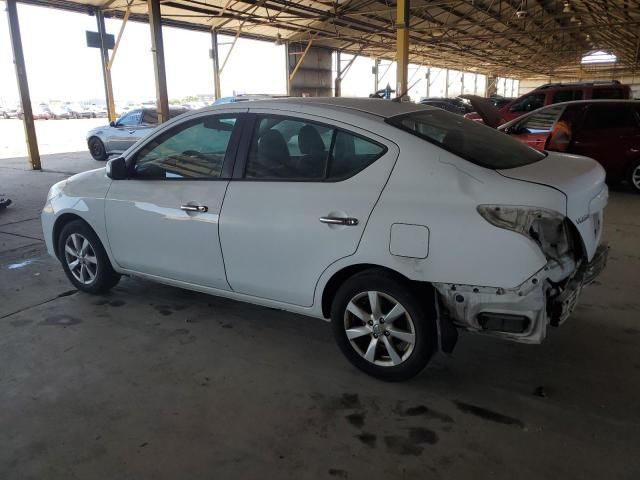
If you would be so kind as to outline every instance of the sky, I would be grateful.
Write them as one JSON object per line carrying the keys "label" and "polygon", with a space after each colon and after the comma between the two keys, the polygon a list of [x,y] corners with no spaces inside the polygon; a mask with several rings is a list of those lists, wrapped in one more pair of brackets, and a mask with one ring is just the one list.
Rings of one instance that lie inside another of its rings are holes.
{"label": "sky", "polygon": [[[104,88],[101,70],[99,49],[86,47],[85,30],[97,31],[96,20],[93,16],[17,3],[30,91],[33,103],[56,101],[94,101],[104,104]],[[286,89],[284,47],[272,43],[240,38],[237,43],[222,74],[221,93],[225,96],[241,93],[263,93],[284,94]],[[178,99],[191,95],[214,93],[212,64],[209,54],[212,39],[208,33],[163,27],[163,33],[169,99]],[[116,103],[123,104],[155,99],[155,90],[149,25],[130,21],[126,26],[113,66],[112,75]],[[4,3],[0,0],[0,104],[16,104],[18,95]],[[342,96],[366,96],[374,90],[373,59],[358,56],[342,83]],[[445,96],[445,73],[439,69],[431,68],[431,85],[427,93],[427,68],[410,64],[409,74],[411,89],[408,94],[415,100],[425,96]],[[384,60],[379,67],[380,77],[379,88],[384,88],[388,83],[395,88],[395,64]],[[450,71],[449,97],[462,92],[461,72]],[[232,37],[219,36],[219,54],[222,62],[229,50]],[[122,20],[106,19],[107,32],[117,35]],[[464,93],[473,93],[474,74],[465,74]],[[484,94],[484,76],[478,75],[478,93]],[[350,60],[350,55],[342,55],[343,67]],[[508,91],[511,83],[502,81]]]}

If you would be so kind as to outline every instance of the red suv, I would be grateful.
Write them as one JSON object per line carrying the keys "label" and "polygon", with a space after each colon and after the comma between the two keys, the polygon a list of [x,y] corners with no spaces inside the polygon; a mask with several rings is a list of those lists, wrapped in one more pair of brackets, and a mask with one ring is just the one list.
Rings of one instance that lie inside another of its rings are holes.
{"label": "red suv", "polygon": [[626,179],[636,191],[640,193],[640,101],[628,100],[592,100],[567,102],[548,106],[515,119],[499,127],[500,130],[539,150],[550,150],[582,155],[596,159],[606,169],[608,183],[614,183]]}
{"label": "red suv", "polygon": [[[519,97],[504,105],[499,110],[500,115],[505,122],[511,120],[529,112],[548,105],[575,100],[602,99],[629,99],[631,94],[630,87],[614,80],[610,82],[570,83],[565,84],[557,83],[543,85],[524,95]],[[465,116],[466,118],[479,121],[481,116],[474,112]]]}

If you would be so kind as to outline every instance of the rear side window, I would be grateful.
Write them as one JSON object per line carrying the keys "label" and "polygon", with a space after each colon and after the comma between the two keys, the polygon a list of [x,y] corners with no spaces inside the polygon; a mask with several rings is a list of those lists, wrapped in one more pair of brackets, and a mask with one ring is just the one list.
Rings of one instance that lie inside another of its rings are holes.
{"label": "rear side window", "polygon": [[475,164],[492,169],[504,169],[517,167],[537,162],[547,155],[534,149],[502,132],[447,112],[436,110],[429,110],[416,112],[387,119],[388,123],[430,142]]}
{"label": "rear side window", "polygon": [[354,175],[368,166],[385,153],[385,147],[369,139],[325,125],[303,119],[274,116],[259,116],[252,140],[244,178],[251,179],[290,181],[339,181]]}
{"label": "rear side window", "polygon": [[602,88],[594,87],[592,91],[592,99],[622,99],[626,98],[623,89],[617,88]]}
{"label": "rear side window", "polygon": [[618,105],[589,105],[582,129],[588,130],[615,129],[624,128],[638,128],[638,122],[635,114],[629,106],[624,104]]}
{"label": "rear side window", "polygon": [[531,114],[519,124],[516,129],[520,133],[538,134],[551,132],[554,125],[565,108],[564,106],[552,106],[541,110]]}

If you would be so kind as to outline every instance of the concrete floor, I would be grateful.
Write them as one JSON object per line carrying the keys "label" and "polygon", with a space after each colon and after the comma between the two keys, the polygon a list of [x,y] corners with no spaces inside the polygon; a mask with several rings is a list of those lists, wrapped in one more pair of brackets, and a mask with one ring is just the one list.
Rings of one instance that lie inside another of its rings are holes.
{"label": "concrete floor", "polygon": [[[0,160],[0,193],[8,193],[16,204],[0,214],[0,479],[251,479],[384,478],[473,479],[640,479],[640,252],[640,196],[621,190],[613,192],[607,214],[605,236],[613,244],[609,266],[597,283],[584,291],[581,304],[568,324],[552,331],[543,346],[528,346],[464,334],[451,358],[440,354],[421,376],[403,384],[385,384],[353,370],[334,345],[327,323],[134,279],[124,279],[109,296],[89,296],[74,290],[57,263],[45,255],[38,217],[48,186],[66,175],[62,173],[24,171],[25,160]],[[57,172],[71,172],[96,166],[85,152],[73,155],[44,157],[42,164]]]}

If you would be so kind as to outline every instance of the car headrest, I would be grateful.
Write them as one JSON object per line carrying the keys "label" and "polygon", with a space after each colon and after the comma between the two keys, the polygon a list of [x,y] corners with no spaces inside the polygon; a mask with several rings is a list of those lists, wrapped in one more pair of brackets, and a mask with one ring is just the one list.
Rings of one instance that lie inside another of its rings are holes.
{"label": "car headrest", "polygon": [[305,154],[320,153],[325,151],[325,146],[319,133],[313,126],[305,125],[298,131],[298,142],[301,153]]}
{"label": "car headrest", "polygon": [[258,155],[261,163],[265,164],[280,165],[289,161],[289,152],[286,141],[281,133],[276,130],[269,130],[262,134],[259,140],[258,151]]}
{"label": "car headrest", "polygon": [[335,140],[334,155],[335,158],[349,158],[355,156],[355,148],[354,137],[350,135],[342,133],[338,133]]}

